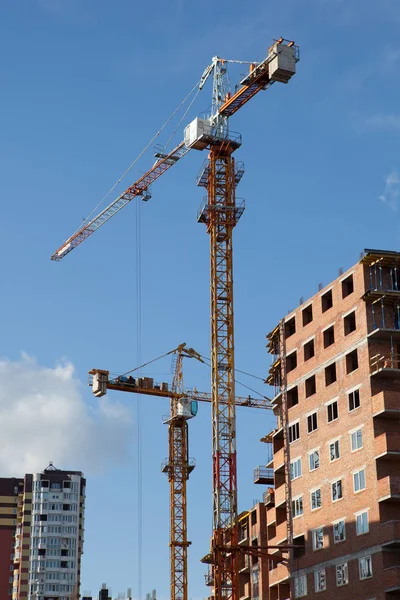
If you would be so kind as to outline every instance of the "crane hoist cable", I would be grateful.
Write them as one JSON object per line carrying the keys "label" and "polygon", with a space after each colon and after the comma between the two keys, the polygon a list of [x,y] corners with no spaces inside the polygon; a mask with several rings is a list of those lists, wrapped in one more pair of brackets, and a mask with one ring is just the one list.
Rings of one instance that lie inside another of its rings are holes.
{"label": "crane hoist cable", "polygon": [[74,235],[82,226],[82,225],[88,222],[93,214],[103,203],[110,195],[145,153],[167,126],[179,111],[196,89],[197,87],[197,92],[189,105],[182,118],[167,142],[166,146],[169,144],[176,133],[184,118],[187,114],[197,97],[200,90],[199,87],[200,80],[199,80],[171,114],[161,127],[153,136],[138,155],[117,180],[84,220],[74,232]]}
{"label": "crane hoist cable", "polygon": [[[137,405],[137,462],[138,466],[137,477],[137,555],[138,587],[138,600],[142,600],[142,581],[143,559],[143,460],[142,437],[142,398],[139,394]],[[141,202],[137,201],[136,204],[136,322],[136,337],[137,343],[136,345],[137,361],[141,363],[142,343],[142,282],[141,278],[142,272],[141,247],[141,216],[140,212]]]}

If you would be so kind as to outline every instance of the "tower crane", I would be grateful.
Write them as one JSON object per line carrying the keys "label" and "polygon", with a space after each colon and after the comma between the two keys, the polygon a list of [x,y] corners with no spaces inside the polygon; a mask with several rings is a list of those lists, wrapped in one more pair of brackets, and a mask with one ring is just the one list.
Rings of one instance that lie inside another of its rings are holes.
{"label": "tower crane", "polygon": [[[162,466],[162,471],[168,475],[170,486],[170,600],[188,600],[187,549],[190,544],[187,538],[187,506],[186,483],[195,466],[195,461],[189,458],[188,437],[188,420],[197,415],[197,402],[212,402],[212,394],[184,389],[182,363],[184,358],[194,358],[200,362],[204,362],[201,356],[192,348],[187,348],[185,342],[166,354],[174,356],[174,370],[171,391],[166,383],[155,384],[152,378],[143,377],[135,378],[131,376],[122,375],[110,378],[109,370],[94,369],[89,372],[92,391],[96,397],[102,397],[109,389],[170,398],[170,414],[166,422],[168,426],[169,456]],[[250,397],[235,397],[235,403],[240,406],[268,409],[272,408],[270,401],[266,398],[254,399]]]}
{"label": "tower crane", "polygon": [[213,531],[211,550],[214,573],[214,592],[216,600],[239,600],[238,554],[232,549],[237,547],[237,514],[236,421],[235,415],[233,277],[232,233],[244,211],[244,202],[236,198],[236,187],[244,173],[241,165],[235,165],[233,154],[241,144],[241,136],[229,130],[229,118],[261,91],[267,89],[275,82],[287,83],[295,73],[299,52],[294,42],[281,38],[274,42],[261,62],[250,64],[249,74],[241,80],[236,93],[230,93],[226,67],[230,61],[216,56],[203,74],[200,84],[202,87],[212,74],[212,110],[208,119],[195,118],[185,129],[183,141],[170,151],[161,153],[152,167],[108,206],[69,238],[52,254],[51,259],[59,261],[86,239],[134,198],[148,199],[150,184],[175,164],[191,149],[208,150],[208,159],[197,181],[198,185],[207,188],[207,197],[198,214],[198,221],[205,224],[210,237],[211,296],[212,414],[213,496]]}

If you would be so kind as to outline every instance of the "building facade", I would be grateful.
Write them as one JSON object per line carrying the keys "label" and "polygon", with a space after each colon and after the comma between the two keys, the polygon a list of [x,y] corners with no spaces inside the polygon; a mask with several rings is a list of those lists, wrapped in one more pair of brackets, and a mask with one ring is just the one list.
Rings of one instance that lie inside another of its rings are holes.
{"label": "building facade", "polygon": [[400,253],[367,249],[360,262],[285,317],[268,336],[270,352],[275,355],[268,382],[275,386],[274,411],[278,418],[278,426],[270,435],[273,447],[273,461],[274,489],[265,494],[267,536],[270,545],[291,543],[299,546],[292,553],[288,566],[269,561],[269,578],[270,600],[281,600],[293,597],[377,600],[400,598]]}
{"label": "building facade", "polygon": [[[0,598],[16,600],[69,600],[79,593],[81,562],[83,547],[85,489],[86,483],[82,473],[77,471],[62,471],[51,465],[41,473],[28,474],[22,479],[0,479]],[[8,569],[7,579],[5,574]]]}
{"label": "building facade", "polygon": [[18,498],[23,486],[23,479],[11,478],[2,478],[0,481],[0,598],[4,598],[11,597],[13,584],[14,557],[15,547],[15,538],[18,502]]}

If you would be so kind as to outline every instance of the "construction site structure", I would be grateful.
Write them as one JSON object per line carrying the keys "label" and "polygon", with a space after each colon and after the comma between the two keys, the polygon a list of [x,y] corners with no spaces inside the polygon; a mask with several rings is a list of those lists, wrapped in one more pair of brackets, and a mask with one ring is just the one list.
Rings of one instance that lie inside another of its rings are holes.
{"label": "construction site structure", "polygon": [[[169,455],[162,465],[162,471],[168,475],[170,486],[170,600],[188,600],[188,579],[187,550],[190,543],[187,537],[187,492],[186,483],[195,466],[194,459],[189,458],[188,435],[188,420],[197,415],[197,402],[211,402],[213,395],[185,389],[183,378],[183,358],[194,358],[200,362],[204,362],[201,356],[192,348],[187,348],[184,342],[168,353],[173,355],[173,378],[171,390],[167,382],[155,383],[153,378],[145,377],[134,378],[131,373],[110,378],[108,370],[94,369],[89,372],[93,394],[97,397],[105,396],[108,389],[170,398],[170,414],[164,421],[168,426],[168,437]],[[271,409],[271,402],[266,398],[254,399],[249,396],[235,398],[236,405],[256,408]]]}
{"label": "construction site structure", "polygon": [[248,75],[241,80],[236,92],[231,95],[227,71],[228,60],[215,56],[204,72],[199,87],[203,87],[208,78],[212,76],[212,107],[210,116],[205,119],[196,118],[185,128],[184,140],[172,150],[157,153],[157,160],[152,168],[107,207],[70,237],[52,256],[52,260],[59,261],[86,239],[134,198],[149,199],[149,185],[177,162],[191,149],[208,150],[208,159],[198,179],[198,185],[207,188],[207,196],[198,214],[198,221],[205,224],[210,237],[211,341],[213,500],[213,533],[211,545],[215,600],[239,600],[238,555],[238,525],[235,392],[233,284],[233,230],[244,211],[244,202],[236,197],[236,187],[243,173],[243,167],[235,165],[233,154],[241,145],[241,135],[230,131],[228,119],[257,94],[276,82],[287,83],[295,73],[299,54],[294,42],[279,38],[269,49],[266,57],[260,63],[251,63]]}
{"label": "construction site structure", "polygon": [[268,336],[269,351],[275,356],[267,381],[275,388],[273,403],[279,426],[265,438],[273,444],[273,460],[266,466],[273,467],[274,486],[265,492],[268,545],[294,541],[288,564],[269,562],[269,600],[306,597],[318,599],[322,591],[345,600],[356,598],[388,600],[400,597],[400,299],[400,252],[366,249],[359,262],[328,285],[285,317]]}

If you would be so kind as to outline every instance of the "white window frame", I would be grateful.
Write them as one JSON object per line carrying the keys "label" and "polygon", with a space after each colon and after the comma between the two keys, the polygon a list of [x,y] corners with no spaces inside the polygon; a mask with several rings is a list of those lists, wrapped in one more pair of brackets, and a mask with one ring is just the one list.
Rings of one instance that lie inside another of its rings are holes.
{"label": "white window frame", "polygon": [[[316,448],[312,449],[314,450],[309,451],[308,456],[308,461],[309,471],[312,472],[320,468],[320,447]],[[318,466],[313,468],[311,468],[311,456],[315,454],[316,453],[318,453]]]}
{"label": "white window frame", "polygon": [[[331,482],[331,494],[332,502],[336,502],[341,500],[342,498],[343,500],[343,478],[339,478],[334,481]],[[335,499],[334,497],[333,490],[333,486],[339,483],[340,481],[340,484],[341,496]]]}
{"label": "white window frame", "polygon": [[[372,559],[371,555],[370,555],[360,558],[359,559],[359,574],[360,580],[368,579],[372,577],[373,576],[372,563]],[[365,575],[364,576],[362,571],[364,567],[363,565],[363,561],[367,567],[368,565],[370,574]]]}
{"label": "white window frame", "polygon": [[[324,529],[321,525],[321,527],[316,528],[311,531],[312,537],[312,547],[315,552],[324,548]],[[319,543],[321,540],[323,544],[319,545]],[[322,533],[322,541],[320,537],[320,536]]]}
{"label": "white window frame", "polygon": [[[304,506],[303,495],[300,495],[292,499],[292,518],[294,519],[304,515]],[[297,512],[297,507],[300,506],[300,502],[301,504],[301,512]],[[298,503],[299,502],[298,506],[296,503]],[[294,509],[295,506],[295,511]]]}
{"label": "white window frame", "polygon": [[[339,407],[338,402],[339,398],[337,397],[332,400],[328,402],[325,404],[327,412],[327,423],[329,424],[334,422],[339,419]],[[328,410],[331,405],[335,404],[336,402],[337,408],[337,417],[331,420],[329,420]]]}
{"label": "white window frame", "polygon": [[[335,544],[338,544],[343,542],[346,541],[346,525],[345,518],[335,520],[332,524],[332,528],[333,540]],[[343,538],[341,539],[335,539],[335,526],[340,526],[338,525],[343,524],[343,530],[342,528],[343,534]]]}
{"label": "white window frame", "polygon": [[[359,536],[369,533],[369,511],[370,510],[366,509],[365,510],[355,513],[356,531],[356,535]],[[366,517],[366,529],[361,531],[359,531],[358,523],[360,518],[360,523],[364,526],[364,518],[363,520],[364,514]]]}
{"label": "white window frame", "polygon": [[[319,592],[327,590],[326,589],[326,571],[325,569],[321,569],[319,570],[314,572],[314,580],[315,592]],[[322,578],[321,574],[323,574]]]}
{"label": "white window frame", "polygon": [[[359,385],[357,386],[352,388],[346,392],[348,405],[348,412],[353,412],[357,410],[361,407],[361,395],[360,393],[361,385]],[[350,394],[352,394],[356,392],[357,390],[359,393],[359,406],[356,407],[352,409],[350,409],[350,403],[349,398]]]}
{"label": "white window frame", "polygon": [[289,441],[289,445],[290,444],[294,443],[300,439],[300,421],[299,419],[297,420],[292,422],[288,424],[288,436],[290,439],[290,429],[297,424],[298,426],[299,431],[299,435],[296,439]]}
{"label": "white window frame", "polygon": [[[351,453],[356,452],[362,449],[363,447],[363,427],[361,426],[349,432],[350,437],[350,441]],[[353,438],[356,442],[357,445],[359,441],[359,437],[358,435],[360,431],[361,433],[361,444],[359,447],[358,445],[354,446],[353,443]],[[354,438],[352,437],[355,436]]]}
{"label": "white window frame", "polygon": [[[307,434],[309,435],[317,431],[318,427],[318,410],[314,410],[306,415],[307,423]],[[315,414],[316,416],[316,425],[315,429],[313,429],[309,430],[308,424],[308,420],[310,416],[311,417]]]}
{"label": "white window frame", "polygon": [[[293,481],[301,477],[302,475],[302,461],[301,457],[297,457],[297,458],[291,461],[290,464],[290,480]],[[295,465],[296,465],[300,464],[299,474],[292,476],[292,472],[293,474],[295,469]]]}
{"label": "white window frame", "polygon": [[[366,485],[366,471],[365,466],[364,466],[355,471],[352,472],[353,478],[353,487],[354,493],[359,493],[365,490],[367,486]],[[359,478],[360,473],[364,473],[363,478],[364,476],[364,487],[360,487],[356,491],[356,475]]]}
{"label": "white window frame", "polygon": [[[311,511],[315,511],[320,509],[321,507],[322,509],[322,496],[321,489],[320,487],[310,491],[310,505]],[[313,494],[317,494],[315,493],[319,491],[320,505],[313,508]]]}
{"label": "white window frame", "polygon": [[303,597],[307,595],[307,579],[306,575],[302,575],[294,578],[294,597],[297,598]]}
{"label": "white window frame", "polygon": [[[340,437],[337,438],[328,442],[329,446],[329,462],[334,462],[340,459],[341,458],[340,445]],[[335,444],[338,444],[338,455],[337,457],[332,459],[331,456],[331,446]]]}
{"label": "white window frame", "polygon": [[[337,587],[341,587],[348,584],[349,583],[348,570],[348,564],[349,563],[346,562],[336,565],[335,569],[336,581],[336,585]],[[342,583],[338,583],[338,569],[341,568],[342,570],[341,574],[343,578],[343,582]]]}

